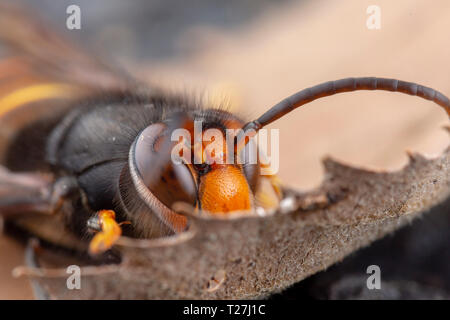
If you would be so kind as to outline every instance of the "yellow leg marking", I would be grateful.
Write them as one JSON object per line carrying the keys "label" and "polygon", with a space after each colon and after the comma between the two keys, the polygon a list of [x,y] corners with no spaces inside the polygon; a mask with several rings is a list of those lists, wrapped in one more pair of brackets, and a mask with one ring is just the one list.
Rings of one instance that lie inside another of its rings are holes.
{"label": "yellow leg marking", "polygon": [[21,105],[32,102],[44,99],[62,97],[67,97],[74,91],[74,87],[58,83],[45,83],[43,84],[38,84],[32,85],[16,90],[0,99],[0,116],[5,113]]}
{"label": "yellow leg marking", "polygon": [[281,181],[277,175],[272,171],[268,165],[266,165],[260,164],[261,168],[265,168],[266,170],[270,170],[271,175],[266,175],[266,176],[270,181],[272,187],[274,191],[279,199],[282,199],[283,193],[282,195],[282,190],[281,185],[282,185]]}
{"label": "yellow leg marking", "polygon": [[255,198],[257,205],[262,207],[266,209],[276,208],[281,200],[282,196],[281,184],[279,179],[275,174],[270,176],[262,176],[260,180],[259,187],[255,195]]}
{"label": "yellow leg marking", "polygon": [[122,231],[119,225],[115,220],[115,212],[111,210],[102,210],[98,212],[98,217],[100,221],[101,231],[97,233],[91,241],[89,247],[89,254],[98,254],[103,252],[111,248],[121,235]]}
{"label": "yellow leg marking", "polygon": [[271,175],[270,178],[271,185],[280,200],[282,198],[281,181],[276,175]]}

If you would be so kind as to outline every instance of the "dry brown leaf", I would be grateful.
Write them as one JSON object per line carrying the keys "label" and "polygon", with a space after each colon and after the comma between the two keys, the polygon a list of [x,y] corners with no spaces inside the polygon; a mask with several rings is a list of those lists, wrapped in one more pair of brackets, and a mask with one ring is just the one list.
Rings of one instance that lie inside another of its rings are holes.
{"label": "dry brown leaf", "polygon": [[[190,231],[172,238],[149,240],[139,240],[123,238],[118,247],[122,257],[121,265],[89,266],[82,268],[81,290],[68,290],[66,284],[68,275],[64,269],[22,269],[52,298],[67,299],[225,299],[260,298],[281,290],[341,260],[347,255],[406,224],[423,212],[446,199],[450,193],[450,147],[439,158],[427,159],[419,155],[410,155],[410,163],[402,170],[395,172],[376,172],[353,168],[329,159],[325,160],[326,177],[319,189],[306,194],[288,192],[298,208],[285,213],[280,212],[264,217],[236,218],[229,220],[221,220],[191,216]],[[306,211],[300,208],[307,198],[325,194],[331,200],[331,205]],[[50,264],[41,257],[45,264]]]}

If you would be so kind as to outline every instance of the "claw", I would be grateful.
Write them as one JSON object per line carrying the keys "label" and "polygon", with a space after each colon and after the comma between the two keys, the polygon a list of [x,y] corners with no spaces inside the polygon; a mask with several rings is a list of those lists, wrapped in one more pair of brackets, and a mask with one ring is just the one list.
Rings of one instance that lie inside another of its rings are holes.
{"label": "claw", "polygon": [[[95,255],[103,252],[111,248],[121,235],[122,231],[119,224],[115,221],[115,212],[111,210],[102,210],[97,213],[94,224],[97,224],[100,230],[94,237],[91,241],[89,247],[89,254]],[[89,223],[92,225],[92,221]]]}

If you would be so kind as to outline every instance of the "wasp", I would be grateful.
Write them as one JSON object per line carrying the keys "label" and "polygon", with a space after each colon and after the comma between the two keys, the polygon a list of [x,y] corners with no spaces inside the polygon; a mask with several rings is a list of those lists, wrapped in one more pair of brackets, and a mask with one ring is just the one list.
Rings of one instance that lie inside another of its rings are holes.
{"label": "wasp", "polygon": [[[281,101],[255,120],[247,121],[223,109],[196,102],[184,96],[166,93],[142,83],[125,72],[99,58],[87,50],[69,42],[23,9],[9,4],[0,4],[0,40],[7,52],[0,65],[0,216],[8,222],[48,242],[75,249],[87,251],[93,255],[110,250],[122,234],[146,238],[161,237],[182,232],[188,228],[188,217],[174,207],[179,201],[189,204],[197,213],[206,212],[212,216],[226,216],[238,211],[251,213],[259,208],[276,210],[283,197],[283,190],[275,175],[261,175],[261,161],[250,162],[245,155],[252,144],[252,139],[261,129],[299,107],[318,99],[340,93],[362,90],[381,90],[405,93],[432,101],[442,106],[450,116],[450,101],[445,95],[433,89],[414,83],[392,79],[372,77],[350,78],[326,82],[300,91]],[[179,128],[194,134],[196,122],[201,124],[203,134],[205,130],[216,129],[224,139],[228,129],[241,130],[244,134],[234,136],[231,142],[222,146],[213,159],[203,156],[203,149],[210,144],[190,138],[173,141],[170,135]],[[181,141],[185,151],[179,154],[185,161],[175,163],[172,157],[175,144]],[[231,151],[233,155],[231,162],[218,161]],[[74,238],[83,240],[75,245]]]}

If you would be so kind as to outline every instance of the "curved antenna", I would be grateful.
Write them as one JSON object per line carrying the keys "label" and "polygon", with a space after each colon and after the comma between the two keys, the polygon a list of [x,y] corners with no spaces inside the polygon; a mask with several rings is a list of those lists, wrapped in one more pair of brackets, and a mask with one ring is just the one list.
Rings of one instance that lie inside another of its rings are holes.
{"label": "curved antenna", "polygon": [[350,92],[362,90],[382,90],[394,92],[399,92],[423,98],[434,102],[443,107],[450,117],[450,100],[443,94],[431,88],[414,83],[394,79],[370,77],[361,77],[359,78],[347,78],[323,83],[300,91],[286,98],[274,106],[257,119],[246,124],[243,128],[244,132],[252,129],[256,132],[263,127],[282,117],[288,113],[301,106],[317,99],[344,92]]}

